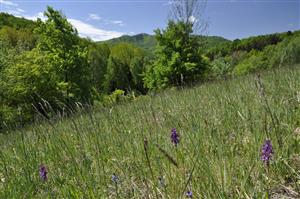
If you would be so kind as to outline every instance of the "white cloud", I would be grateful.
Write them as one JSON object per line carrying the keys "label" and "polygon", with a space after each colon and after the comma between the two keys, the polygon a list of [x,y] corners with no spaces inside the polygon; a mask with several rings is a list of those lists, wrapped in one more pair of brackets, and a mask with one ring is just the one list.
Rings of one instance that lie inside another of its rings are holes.
{"label": "white cloud", "polygon": [[0,10],[1,12],[5,12],[9,14],[15,15],[19,15],[24,12],[26,11],[22,10],[24,9],[18,8],[18,4],[11,1],[5,0],[0,0],[1,10]]}
{"label": "white cloud", "polygon": [[43,14],[43,12],[40,12],[36,14],[31,16],[27,15],[25,15],[21,16],[27,19],[29,19],[34,21],[38,19],[39,18],[43,21],[45,21],[47,19]]}
{"label": "white cloud", "polygon": [[21,13],[24,13],[26,11],[20,8],[16,8],[17,11]]}
{"label": "white cloud", "polygon": [[18,4],[10,1],[4,0],[0,0],[0,4],[6,5],[9,6],[18,6]]}
{"label": "white cloud", "polygon": [[189,22],[194,23],[198,20],[197,19],[195,16],[190,16],[189,18]]}
{"label": "white cloud", "polygon": [[111,20],[100,17],[99,15],[94,13],[90,13],[88,16],[88,20],[87,18],[88,22],[90,20],[102,21],[105,24],[110,24],[117,25],[122,27],[126,25],[125,24],[122,20]]}
{"label": "white cloud", "polygon": [[69,22],[77,29],[80,36],[83,37],[88,37],[95,41],[101,41],[110,39],[122,36],[124,33],[122,32],[112,31],[100,29],[91,25],[76,19],[68,19]]}
{"label": "white cloud", "polygon": [[112,22],[110,23],[121,26],[125,26],[125,23],[123,21],[119,20],[114,20],[109,22]]}
{"label": "white cloud", "polygon": [[[113,31],[101,29],[77,19],[68,19],[69,22],[76,28],[78,32],[81,37],[86,37],[90,38],[95,41],[102,41],[114,38],[119,37],[125,34],[124,32]],[[40,12],[34,15],[25,15],[21,13],[12,13],[13,12],[15,11],[11,10],[11,13],[18,17],[23,17],[27,19],[34,20],[34,22],[38,18],[39,18],[43,21],[47,20],[47,17],[44,16],[42,12]],[[115,21],[116,24],[121,24],[124,22],[120,21]]]}
{"label": "white cloud", "polygon": [[25,12],[25,11],[19,8],[13,9],[15,8],[9,8],[8,10],[7,8],[4,12],[18,17],[23,17],[20,15],[23,15],[21,14]]}
{"label": "white cloud", "polygon": [[97,15],[98,14],[90,13],[89,16],[89,18],[87,19],[92,20],[97,20],[98,21],[102,19],[102,18]]}

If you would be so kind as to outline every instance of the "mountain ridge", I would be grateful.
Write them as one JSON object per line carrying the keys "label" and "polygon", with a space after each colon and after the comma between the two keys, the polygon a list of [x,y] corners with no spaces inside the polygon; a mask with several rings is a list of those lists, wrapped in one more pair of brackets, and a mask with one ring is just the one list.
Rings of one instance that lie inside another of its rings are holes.
{"label": "mountain ridge", "polygon": [[[156,45],[156,42],[155,35],[153,35],[145,33],[138,33],[140,34],[132,35],[124,35],[120,37],[107,40],[103,41],[95,42],[100,44],[104,43],[109,45],[110,46],[116,45],[116,44],[124,42],[126,43],[130,43],[147,51],[153,51]],[[229,40],[223,37],[219,36],[211,36],[199,35],[195,35],[198,39],[203,44],[203,48],[206,49],[210,48],[216,45],[218,45],[222,43],[231,42],[231,40]]]}

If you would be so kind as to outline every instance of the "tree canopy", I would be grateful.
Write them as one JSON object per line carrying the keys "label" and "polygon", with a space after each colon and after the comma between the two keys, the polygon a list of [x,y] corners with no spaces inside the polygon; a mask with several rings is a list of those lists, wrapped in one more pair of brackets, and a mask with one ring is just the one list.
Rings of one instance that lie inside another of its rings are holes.
{"label": "tree canopy", "polygon": [[145,79],[145,86],[151,89],[158,88],[163,88],[172,85],[176,86],[181,85],[194,81],[202,75],[207,67],[200,53],[200,46],[197,41],[196,37],[192,36],[193,28],[192,30],[193,25],[189,23],[169,21],[167,29],[162,31],[158,29],[154,32],[156,32],[156,38],[158,43],[156,48],[155,55],[155,59],[153,65],[148,68]]}

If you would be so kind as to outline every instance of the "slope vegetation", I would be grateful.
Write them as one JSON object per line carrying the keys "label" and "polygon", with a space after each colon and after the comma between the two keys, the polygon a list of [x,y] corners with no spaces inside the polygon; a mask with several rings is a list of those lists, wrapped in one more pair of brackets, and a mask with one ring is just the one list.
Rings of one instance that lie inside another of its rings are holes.
{"label": "slope vegetation", "polygon": [[[118,44],[123,42],[132,44],[145,50],[150,52],[153,51],[156,45],[156,40],[154,35],[150,35],[145,33],[140,33],[142,34],[132,35],[134,36],[125,35],[120,37],[98,43],[105,43],[111,46]],[[222,45],[220,44],[226,43],[230,41],[222,37],[214,36],[196,36],[203,46],[203,49],[210,49],[217,45]]]}
{"label": "slope vegetation", "polygon": [[[99,107],[69,118],[61,118],[59,122],[41,123],[7,135],[0,135],[0,198],[43,198],[47,197],[62,198],[176,198],[185,197],[186,192],[192,193],[195,198],[266,198],[269,194],[270,198],[299,197],[300,133],[300,71],[299,66],[283,68],[262,73],[260,77],[250,75],[226,81],[219,81],[184,90],[170,90],[159,94],[139,97],[134,102],[121,104],[113,107]],[[270,161],[266,162],[261,161],[261,145],[269,138],[274,149]],[[170,135],[174,127],[179,135],[179,142],[176,146],[171,142]]]}

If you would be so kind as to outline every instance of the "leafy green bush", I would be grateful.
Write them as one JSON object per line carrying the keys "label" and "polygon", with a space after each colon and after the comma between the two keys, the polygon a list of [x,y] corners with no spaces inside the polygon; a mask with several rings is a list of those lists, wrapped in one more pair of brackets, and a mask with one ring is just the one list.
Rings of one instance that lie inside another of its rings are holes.
{"label": "leafy green bush", "polygon": [[58,102],[64,102],[66,96],[64,92],[59,84],[58,77],[53,67],[49,63],[49,56],[40,52],[36,49],[26,52],[20,55],[16,58],[15,64],[8,67],[3,70],[3,77],[0,81],[0,86],[3,90],[3,99],[6,105],[14,109],[22,108],[22,117],[27,118],[23,121],[29,120],[35,111],[35,108],[39,109],[41,101],[45,100],[49,102],[53,107],[58,106]]}
{"label": "leafy green bush", "polygon": [[158,29],[154,32],[156,32],[156,39],[158,43],[156,47],[155,55],[155,59],[154,64],[147,68],[146,75],[144,81],[147,88],[152,89],[157,89],[164,88],[168,86],[175,86],[194,81],[198,79],[203,75],[205,71],[207,66],[203,60],[200,54],[200,46],[196,38],[192,36],[193,29],[192,24],[188,23],[180,22],[176,23],[170,20],[167,29],[162,31]]}
{"label": "leafy green bush", "polygon": [[16,109],[5,104],[0,104],[0,130],[3,129],[10,129],[11,127],[15,127],[17,123],[19,116],[19,111]]}
{"label": "leafy green bush", "polygon": [[230,63],[223,58],[221,57],[222,58],[215,59],[211,64],[212,67],[211,68],[212,75],[215,77],[222,77],[228,75],[232,69],[232,67]]}
{"label": "leafy green bush", "polygon": [[248,74],[246,73],[252,72],[259,69],[267,68],[268,64],[267,58],[266,57],[263,52],[254,50],[252,50],[248,55],[248,57],[240,63],[234,68],[234,74],[239,75]]}
{"label": "leafy green bush", "polygon": [[129,101],[133,99],[135,99],[135,97],[134,93],[129,94],[125,95],[125,91],[124,91],[120,89],[117,89],[109,95],[104,95],[102,99],[102,105],[106,106],[110,106],[115,104],[124,102]]}
{"label": "leafy green bush", "polygon": [[300,36],[297,36],[290,39],[286,39],[279,45],[275,47],[273,51],[273,55],[270,62],[271,67],[279,67],[283,65],[289,65],[293,64],[300,63]]}

